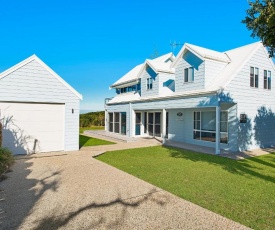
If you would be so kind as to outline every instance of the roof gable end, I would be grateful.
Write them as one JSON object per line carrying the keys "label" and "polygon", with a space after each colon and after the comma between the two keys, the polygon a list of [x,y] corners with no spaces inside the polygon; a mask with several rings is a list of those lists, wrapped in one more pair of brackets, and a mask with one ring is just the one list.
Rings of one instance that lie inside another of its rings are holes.
{"label": "roof gable end", "polygon": [[35,55],[33,55],[28,58],[11,67],[5,71],[1,73],[0,74],[0,80],[7,76],[13,72],[17,70],[31,62],[34,61],[38,62],[43,68],[44,68],[59,81],[67,88],[73,93],[81,100],[82,100],[82,95],[80,94],[64,80],[48,66],[40,59]]}

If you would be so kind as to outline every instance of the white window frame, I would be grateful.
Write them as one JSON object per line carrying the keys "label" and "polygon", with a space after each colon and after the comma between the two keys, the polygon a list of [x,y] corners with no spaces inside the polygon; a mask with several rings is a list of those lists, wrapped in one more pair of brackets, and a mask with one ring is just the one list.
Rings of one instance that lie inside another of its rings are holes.
{"label": "white window frame", "polygon": [[[259,88],[259,68],[255,67],[252,67],[251,65],[250,70],[250,87],[253,88]],[[253,79],[253,86],[251,83],[252,77]],[[252,72],[253,69],[253,74]]]}
{"label": "white window frame", "polygon": [[[202,113],[205,112],[212,112],[215,110],[210,110],[208,111],[194,111],[193,114],[193,139],[199,141],[203,141],[210,142],[212,141],[202,140],[201,137],[201,133],[204,132],[211,133],[215,133],[216,135],[216,129],[215,131],[205,130],[202,129]],[[221,125],[221,123],[227,122],[227,132],[224,132],[220,131],[220,134],[227,134],[227,143],[220,143],[223,144],[228,144],[229,142],[228,125],[228,111],[226,110],[221,110],[221,113],[226,112],[227,114],[227,121],[222,121],[220,120],[220,127]],[[194,132],[200,132],[200,139],[195,139],[194,136]],[[200,129],[195,129],[194,125],[196,121],[197,122],[199,121],[200,123]],[[200,119],[201,120],[197,119],[195,121],[194,116],[195,118],[194,113],[200,113]],[[220,116],[220,119],[223,117],[221,116]],[[220,128],[221,131],[221,127]]]}
{"label": "white window frame", "polygon": [[184,83],[187,83],[194,82],[194,68],[192,67],[187,67],[189,68],[185,68],[184,71]]}
{"label": "white window frame", "polygon": [[153,88],[153,81],[152,77],[148,77],[150,78],[147,78],[147,90],[152,90]]}

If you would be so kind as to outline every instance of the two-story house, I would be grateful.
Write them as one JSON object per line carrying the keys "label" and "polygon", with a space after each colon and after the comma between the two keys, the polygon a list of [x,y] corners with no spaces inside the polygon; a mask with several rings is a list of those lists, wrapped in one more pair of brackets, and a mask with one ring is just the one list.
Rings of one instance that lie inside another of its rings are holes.
{"label": "two-story house", "polygon": [[168,140],[216,148],[216,153],[220,154],[220,149],[231,151],[243,151],[275,145],[275,105],[274,82],[271,77],[275,75],[275,65],[261,42],[258,42],[224,52],[219,52],[186,43],[175,58],[172,52],[152,60],[148,60],[134,68],[117,81],[110,87],[116,89],[116,97],[106,101],[105,109],[106,113],[106,131],[117,133],[131,137],[150,136],[157,136]]}

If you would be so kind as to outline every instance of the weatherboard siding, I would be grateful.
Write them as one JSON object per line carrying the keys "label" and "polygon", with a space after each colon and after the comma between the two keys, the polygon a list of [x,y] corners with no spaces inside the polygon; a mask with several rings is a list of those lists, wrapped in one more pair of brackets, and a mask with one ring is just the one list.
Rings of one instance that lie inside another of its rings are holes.
{"label": "weatherboard siding", "polygon": [[159,94],[162,94],[162,90],[164,89],[166,90],[168,89],[172,91],[173,92],[175,91],[174,86],[175,86],[174,84],[168,85],[172,88],[168,88],[167,86],[164,86],[167,81],[172,80],[173,80],[174,82],[175,78],[174,74],[164,73],[159,73],[158,78],[159,76]]}
{"label": "weatherboard siding", "polygon": [[[215,108],[191,108],[189,109],[179,109],[167,110],[169,114],[168,140],[187,143],[197,145],[215,148],[215,142],[204,141],[200,140],[195,140],[193,137],[193,131],[194,111],[215,111]],[[234,125],[235,121],[234,119],[234,115],[236,111],[233,108],[229,109],[223,109],[228,111],[229,122],[228,127],[233,127],[229,129],[229,133],[228,144],[221,144],[221,148],[226,150],[235,151],[237,150],[237,144],[234,138],[235,134]],[[183,113],[181,117],[177,116],[179,112]]]}
{"label": "weatherboard siding", "polygon": [[[176,93],[180,92],[184,92],[193,90],[197,90],[204,89],[205,87],[205,63],[202,61],[197,57],[195,55],[188,51],[179,62],[175,69],[175,91]],[[184,82],[184,68],[194,67],[194,82]]]}
{"label": "weatherboard siding", "polygon": [[205,87],[207,88],[211,86],[219,76],[219,72],[228,64],[226,63],[224,63],[215,61],[207,60],[206,58],[205,63]]}
{"label": "weatherboard siding", "polygon": [[[225,89],[230,95],[237,104],[237,117],[239,118],[241,113],[246,113],[251,122],[251,127],[248,122],[247,124],[238,124],[239,130],[243,130],[243,133],[246,131],[247,135],[251,134],[252,136],[251,143],[247,143],[244,147],[245,135],[239,133],[238,136],[239,143],[238,143],[240,150],[247,149],[253,149],[261,147],[270,147],[271,145],[275,145],[275,138],[274,134],[275,126],[275,122],[274,117],[263,119],[261,124],[256,124],[254,120],[258,114],[258,110],[262,105],[267,109],[271,109],[274,114],[275,112],[275,95],[274,91],[275,87],[275,72],[264,50],[264,48],[260,47],[247,62],[238,73],[232,80]],[[250,88],[250,67],[259,67],[259,88]],[[263,70],[270,70],[272,73],[271,90],[263,89]],[[260,138],[255,138],[255,125],[262,128]]]}
{"label": "weatherboard siding", "polygon": [[[66,87],[42,66],[34,60],[11,73],[0,80],[0,101],[21,102],[52,103],[58,103],[65,104],[65,142],[64,150],[79,150],[79,98]],[[72,109],[74,109],[74,113],[72,113]]]}

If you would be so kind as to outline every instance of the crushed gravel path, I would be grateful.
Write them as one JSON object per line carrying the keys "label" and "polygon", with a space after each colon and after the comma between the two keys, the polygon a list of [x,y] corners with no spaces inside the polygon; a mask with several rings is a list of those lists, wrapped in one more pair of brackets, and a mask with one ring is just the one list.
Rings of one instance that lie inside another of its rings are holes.
{"label": "crushed gravel path", "polygon": [[247,227],[200,207],[126,173],[93,158],[93,152],[89,150],[75,152],[69,152],[38,154],[31,157],[22,157],[17,159],[13,167],[13,171],[7,174],[8,178],[0,183],[0,229],[127,229],[248,229]]}

